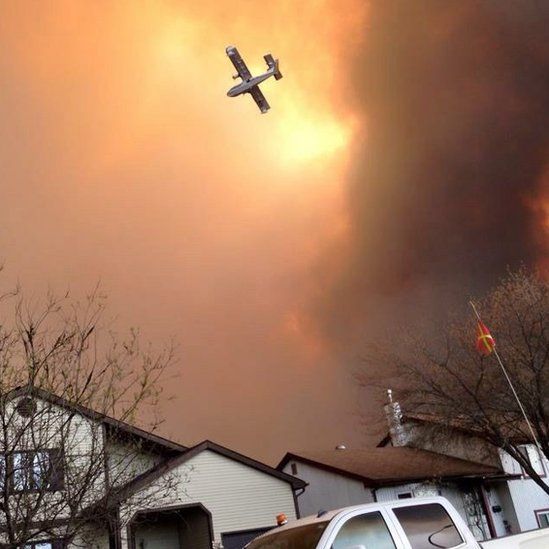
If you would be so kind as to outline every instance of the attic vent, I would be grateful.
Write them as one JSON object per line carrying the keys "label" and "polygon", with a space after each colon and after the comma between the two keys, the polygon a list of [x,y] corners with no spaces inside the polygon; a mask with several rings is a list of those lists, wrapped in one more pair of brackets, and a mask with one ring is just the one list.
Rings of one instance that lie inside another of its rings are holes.
{"label": "attic vent", "polygon": [[28,418],[32,416],[36,411],[36,404],[34,400],[28,396],[24,398],[20,399],[16,406],[17,413],[22,417]]}

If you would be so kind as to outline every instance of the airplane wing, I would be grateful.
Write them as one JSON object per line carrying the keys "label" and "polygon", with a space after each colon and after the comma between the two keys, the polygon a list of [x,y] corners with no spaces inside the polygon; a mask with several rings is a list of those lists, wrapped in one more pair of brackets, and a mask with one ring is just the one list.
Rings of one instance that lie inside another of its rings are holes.
{"label": "airplane wing", "polygon": [[239,53],[235,46],[229,46],[226,50],[227,55],[235,67],[238,73],[243,80],[246,81],[250,80],[252,76],[245,63]]}
{"label": "airplane wing", "polygon": [[260,109],[262,113],[266,113],[270,108],[270,106],[267,101],[263,94],[257,85],[251,88],[249,93],[251,94],[254,100]]}

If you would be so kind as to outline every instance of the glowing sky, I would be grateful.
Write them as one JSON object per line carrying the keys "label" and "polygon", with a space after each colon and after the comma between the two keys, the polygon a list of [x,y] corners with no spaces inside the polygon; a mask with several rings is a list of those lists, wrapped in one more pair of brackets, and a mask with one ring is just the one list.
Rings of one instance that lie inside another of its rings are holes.
{"label": "glowing sky", "polygon": [[[381,406],[360,395],[351,379],[366,338],[404,319],[418,320],[424,307],[441,313],[461,307],[466,297],[485,290],[510,266],[548,263],[546,209],[549,139],[547,27],[549,4],[528,0],[516,4],[487,0],[444,2],[433,0],[322,0],[220,1],[160,0],[28,2],[4,2],[0,22],[0,257],[5,264],[4,287],[19,280],[29,295],[39,296],[49,288],[81,295],[100,281],[119,326],[140,326],[145,339],[159,345],[173,338],[179,347],[177,377],[167,383],[164,434],[189,445],[207,438],[272,462],[288,450],[330,448],[341,442],[353,447],[374,440],[370,425],[381,416]],[[284,79],[266,81],[261,87],[273,109],[263,116],[249,97],[226,98],[234,70],[224,51],[227,45],[237,45],[253,74],[263,70],[265,52],[279,58]],[[367,425],[357,415],[363,403],[370,407]]]}
{"label": "glowing sky", "polygon": [[[342,201],[343,178],[348,162],[348,146],[360,122],[345,107],[349,60],[362,38],[366,14],[362,1],[327,1],[226,2],[208,1],[78,2],[70,0],[53,3],[18,2],[5,5],[0,23],[0,160],[2,165],[1,254],[6,267],[5,283],[18,279],[33,296],[51,288],[83,293],[99,280],[121,325],[138,325],[155,344],[174,337],[180,348],[179,377],[168,392],[177,398],[166,406],[166,434],[189,443],[208,437],[266,457],[303,444],[303,433],[308,431],[320,445],[334,444],[356,431],[352,425],[353,401],[333,416],[333,407],[343,404],[345,384],[322,356],[321,344],[307,332],[300,310],[315,291],[309,283],[312,266],[325,246],[346,232],[346,217]],[[262,116],[250,97],[226,98],[233,69],[224,52],[226,45],[236,44],[253,73],[264,70],[263,54],[271,52],[279,58],[284,79],[262,86],[273,110]],[[259,445],[255,439],[268,430],[273,435]],[[349,425],[336,424],[349,415]]]}

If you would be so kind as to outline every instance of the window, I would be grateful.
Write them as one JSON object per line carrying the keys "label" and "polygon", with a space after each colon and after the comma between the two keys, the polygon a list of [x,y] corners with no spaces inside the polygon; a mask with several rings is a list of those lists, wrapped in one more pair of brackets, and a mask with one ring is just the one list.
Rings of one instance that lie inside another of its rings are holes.
{"label": "window", "polygon": [[539,526],[540,528],[549,527],[549,509],[543,509],[541,510],[535,511],[536,518]]}
{"label": "window", "polygon": [[451,548],[463,543],[461,536],[444,507],[438,504],[428,504],[405,507],[397,507],[392,509],[400,523],[408,538],[413,549]]}
{"label": "window", "polygon": [[[524,458],[530,465],[539,476],[545,476],[545,471],[542,460],[539,453],[538,449],[533,445],[522,445],[517,448]],[[527,475],[526,470],[525,472],[523,468],[523,473]]]}
{"label": "window", "polygon": [[64,478],[62,454],[60,450],[53,449],[51,450],[31,451],[15,452],[11,457],[11,486],[14,492],[46,490],[51,491],[62,490]]}
{"label": "window", "polygon": [[404,492],[398,494],[397,497],[399,500],[402,499],[409,499],[413,497],[412,492]]}
{"label": "window", "polygon": [[374,512],[357,516],[350,519],[340,529],[332,546],[333,549],[342,549],[357,546],[374,547],[377,549],[397,549],[386,524],[380,512]]}

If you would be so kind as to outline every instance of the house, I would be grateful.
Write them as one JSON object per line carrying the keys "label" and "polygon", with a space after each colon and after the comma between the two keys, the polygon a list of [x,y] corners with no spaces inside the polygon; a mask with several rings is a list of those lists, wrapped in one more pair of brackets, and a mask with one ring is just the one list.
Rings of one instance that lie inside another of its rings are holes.
{"label": "house", "polygon": [[[482,483],[481,493],[487,507],[490,530],[498,536],[549,526],[549,496],[527,475],[518,462],[501,449],[496,448],[480,438],[472,430],[463,428],[457,421],[454,426],[441,425],[434,417],[424,415],[401,413],[399,405],[390,401],[386,408],[390,428],[388,434],[378,444],[379,448],[399,447],[418,448],[437,451],[449,456],[476,461],[501,469],[506,475],[498,478],[488,478]],[[545,456],[539,453],[535,445],[526,443],[519,447],[535,471],[543,478],[545,483],[549,485],[547,478],[549,463]]]}
{"label": "house", "polygon": [[[213,542],[225,549],[240,549],[250,540],[276,525],[276,516],[282,512],[291,520],[299,517],[295,493],[304,490],[305,482],[210,441],[205,441],[188,450],[179,456],[162,463],[141,475],[125,487],[123,500],[119,508],[120,515],[128,517],[119,527],[121,548],[138,549],[141,545],[155,547],[153,540],[162,540],[166,547],[211,547]],[[174,494],[155,498],[154,505],[148,504],[144,509],[135,497],[161,486],[167,476],[174,474],[180,478],[174,504]],[[203,545],[197,544],[194,539],[183,539],[178,543],[178,532],[185,523],[193,524],[194,536],[201,530]]]}
{"label": "house", "polygon": [[481,487],[487,480],[495,480],[506,476],[501,468],[444,455],[435,452],[407,447],[393,447],[350,449],[341,446],[329,451],[287,453],[278,465],[279,470],[297,476],[307,482],[307,488],[298,498],[300,512],[304,515],[316,514],[320,510],[330,510],[356,504],[424,496],[441,495],[450,500],[479,539],[492,537],[488,520],[487,505],[481,494]]}
{"label": "house", "polygon": [[88,408],[34,387],[22,387],[1,396],[0,431],[1,463],[0,502],[8,501],[8,506],[0,505],[0,547],[18,547],[22,545],[27,549],[52,549],[79,547],[99,549],[146,549],[178,548],[209,549],[213,546],[228,549],[239,549],[252,538],[276,525],[276,515],[284,512],[290,520],[298,516],[296,494],[304,489],[306,482],[210,441],[187,447],[96,412]]}

